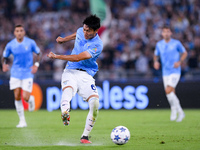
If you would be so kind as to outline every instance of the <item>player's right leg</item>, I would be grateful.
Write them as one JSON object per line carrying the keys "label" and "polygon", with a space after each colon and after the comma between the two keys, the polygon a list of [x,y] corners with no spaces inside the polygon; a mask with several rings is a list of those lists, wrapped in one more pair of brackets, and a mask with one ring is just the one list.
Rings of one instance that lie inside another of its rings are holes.
{"label": "player's right leg", "polygon": [[175,90],[174,89],[174,88],[170,86],[169,87],[169,83],[170,77],[168,76],[163,76],[163,80],[166,96],[170,106],[171,111],[170,120],[173,121],[177,118],[177,113],[175,105],[172,98],[170,97],[169,93]]}
{"label": "player's right leg", "polygon": [[16,127],[18,128],[22,128],[27,126],[25,119],[24,113],[24,109],[21,98],[21,83],[22,81],[20,79],[14,78],[11,77],[10,80],[9,85],[10,83],[10,90],[14,90],[15,104],[16,110],[19,117],[19,123]]}
{"label": "player's right leg", "polygon": [[68,86],[69,87],[66,87],[63,89],[61,101],[61,106],[60,104],[62,114],[61,115],[63,122],[64,125],[69,125],[70,121],[70,113],[69,115],[70,107],[70,102],[72,98],[73,92],[73,91],[72,87]]}
{"label": "player's right leg", "polygon": [[62,120],[64,125],[69,125],[70,121],[70,117],[69,113],[70,109],[70,102],[72,98],[75,94],[77,90],[77,87],[76,80],[73,73],[70,69],[65,69],[62,75],[62,82],[61,80],[62,90],[63,90],[62,93],[61,103],[60,105],[61,111],[62,115],[61,113]]}
{"label": "player's right leg", "polygon": [[176,105],[174,101],[174,94],[173,96],[174,91],[175,91],[173,87],[169,86],[167,86],[165,90],[166,94],[166,96],[168,100],[171,110],[170,120],[172,121],[176,120],[177,116],[177,112]]}
{"label": "player's right leg", "polygon": [[16,88],[15,90],[14,88],[15,101],[15,105],[17,113],[19,117],[19,124],[15,127],[20,128],[27,127],[27,125],[25,119],[24,113],[24,109],[21,98],[21,88]]}

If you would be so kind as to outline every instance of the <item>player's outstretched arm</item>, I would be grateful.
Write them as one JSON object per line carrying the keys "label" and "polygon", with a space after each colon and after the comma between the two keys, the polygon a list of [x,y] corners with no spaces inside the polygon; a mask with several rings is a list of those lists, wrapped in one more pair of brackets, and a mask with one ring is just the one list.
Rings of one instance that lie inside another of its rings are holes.
{"label": "player's outstretched arm", "polygon": [[2,71],[5,72],[9,71],[9,65],[7,64],[8,60],[8,58],[3,57],[2,60]]}
{"label": "player's outstretched arm", "polygon": [[75,40],[76,36],[76,32],[72,34],[63,38],[59,36],[58,38],[57,36],[56,42],[60,44],[73,40]]}
{"label": "player's outstretched arm", "polygon": [[77,62],[83,60],[90,59],[92,56],[86,51],[83,52],[77,55],[57,55],[52,52],[51,52],[47,55],[49,58],[56,59],[67,60],[68,61]]}

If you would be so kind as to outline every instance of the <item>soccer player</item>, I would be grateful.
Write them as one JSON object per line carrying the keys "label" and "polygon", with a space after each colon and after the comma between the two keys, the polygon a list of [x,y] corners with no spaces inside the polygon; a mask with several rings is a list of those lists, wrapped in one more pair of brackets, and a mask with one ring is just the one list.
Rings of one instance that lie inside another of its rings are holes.
{"label": "soccer player", "polygon": [[83,98],[83,100],[87,101],[89,105],[89,112],[86,121],[85,128],[80,140],[81,143],[91,143],[88,138],[89,134],[91,131],[94,125],[98,115],[99,99],[98,93],[95,85],[95,81],[93,77],[98,70],[98,66],[96,60],[102,51],[103,45],[101,40],[97,33],[100,26],[100,19],[95,15],[91,15],[83,20],[83,26],[78,29],[76,33],[70,35],[63,38],[59,37],[55,40],[59,43],[63,43],[75,39],[75,43],[71,55],[57,55],[51,52],[48,55],[48,57],[55,59],[67,60],[68,62],[64,71],[62,75],[62,82],[61,80],[62,88],[62,92],[63,90],[61,101],[61,106],[62,118],[64,125],[69,125],[70,119],[69,110],[70,112],[70,102],[73,96],[77,93]]}
{"label": "soccer player", "polygon": [[[165,90],[166,96],[170,105],[171,110],[171,114],[170,119],[172,121],[176,120],[177,122],[181,122],[185,115],[183,111],[178,98],[175,92],[175,89],[179,81],[181,73],[181,63],[186,59],[187,55],[187,53],[181,42],[175,39],[171,38],[172,33],[170,28],[168,26],[164,26],[162,30],[162,34],[163,40],[159,41],[156,45],[155,51],[154,54],[154,68],[158,70],[160,66],[160,64],[158,60],[160,56],[162,66],[162,70],[164,86]],[[178,117],[177,119],[177,115],[178,113]]]}
{"label": "soccer player", "polygon": [[[10,90],[14,90],[15,104],[16,110],[18,114],[19,118],[19,124],[15,127],[20,128],[27,127],[27,122],[26,124],[24,113],[24,109],[21,98],[22,98],[29,103],[29,111],[33,111],[35,108],[35,104],[34,97],[30,95],[32,91],[33,79],[33,75],[37,72],[39,65],[40,54],[40,50],[36,44],[35,41],[25,36],[25,31],[23,26],[21,25],[16,25],[14,31],[15,38],[12,40],[7,44],[3,53],[2,64],[2,68],[3,72],[7,72],[9,69],[8,58],[12,53],[13,57],[14,57],[10,75]],[[36,59],[36,61],[33,66],[33,52],[37,54]],[[23,90],[23,94],[21,94],[21,89]]]}

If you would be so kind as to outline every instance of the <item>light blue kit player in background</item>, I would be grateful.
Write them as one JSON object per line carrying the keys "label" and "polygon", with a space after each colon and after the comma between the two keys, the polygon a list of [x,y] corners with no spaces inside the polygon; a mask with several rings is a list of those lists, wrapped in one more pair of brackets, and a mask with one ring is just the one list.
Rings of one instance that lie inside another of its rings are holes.
{"label": "light blue kit player in background", "polygon": [[[15,127],[20,128],[27,127],[27,124],[25,120],[24,111],[24,109],[21,98],[28,102],[29,107],[29,111],[33,111],[35,108],[35,103],[34,96],[30,95],[32,91],[33,81],[33,75],[37,72],[39,65],[40,54],[40,50],[36,44],[35,41],[25,36],[25,31],[23,26],[21,25],[16,25],[14,31],[15,38],[12,40],[7,44],[3,53],[2,64],[2,68],[3,72],[5,72],[9,71],[8,57],[12,54],[14,58],[13,57],[13,62],[10,73],[10,80],[9,82],[10,86],[10,90],[14,90],[15,104],[16,110],[18,114],[19,118],[19,124]],[[36,61],[33,66],[33,52],[37,54],[36,57]],[[23,94],[21,96],[21,89],[23,90]]]}
{"label": "light blue kit player in background", "polygon": [[181,122],[185,116],[185,115],[181,107],[180,102],[177,96],[176,97],[175,89],[180,79],[181,73],[181,63],[183,63],[187,56],[187,52],[181,43],[181,42],[175,39],[171,38],[172,33],[170,28],[168,26],[164,26],[162,30],[162,32],[163,40],[159,41],[156,45],[155,51],[154,54],[154,68],[158,70],[160,66],[160,64],[158,60],[160,56],[162,67],[162,73],[164,85],[166,96],[170,105],[171,110],[171,114],[170,119],[172,121],[176,120],[177,122]]}
{"label": "light blue kit player in background", "polygon": [[75,43],[71,55],[57,55],[51,52],[48,55],[49,58],[56,59],[67,60],[68,62],[64,71],[62,75],[62,82],[61,80],[62,87],[61,110],[62,114],[62,118],[64,125],[69,125],[70,119],[69,110],[70,112],[70,102],[73,96],[77,93],[83,98],[83,100],[87,101],[89,105],[89,112],[86,121],[85,128],[80,140],[81,143],[91,143],[88,137],[94,125],[97,118],[99,103],[99,98],[97,90],[95,85],[95,81],[93,77],[98,70],[98,66],[96,60],[101,53],[103,48],[103,45],[101,40],[97,33],[100,26],[100,19],[96,15],[92,15],[88,17],[83,21],[83,27],[79,28],[76,33],[70,35],[63,38],[59,37],[55,40],[59,43],[63,43],[75,39]]}

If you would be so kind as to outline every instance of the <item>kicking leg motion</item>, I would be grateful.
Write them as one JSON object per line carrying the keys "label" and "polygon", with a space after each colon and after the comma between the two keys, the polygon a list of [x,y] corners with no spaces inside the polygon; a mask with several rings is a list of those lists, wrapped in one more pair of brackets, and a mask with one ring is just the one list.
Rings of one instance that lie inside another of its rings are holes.
{"label": "kicking leg motion", "polygon": [[61,115],[63,122],[64,125],[69,125],[70,121],[70,113],[69,115],[70,107],[70,102],[72,98],[73,89],[70,87],[68,87],[64,89],[62,94],[61,105],[61,110],[62,114]]}

